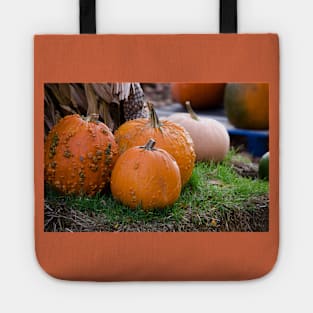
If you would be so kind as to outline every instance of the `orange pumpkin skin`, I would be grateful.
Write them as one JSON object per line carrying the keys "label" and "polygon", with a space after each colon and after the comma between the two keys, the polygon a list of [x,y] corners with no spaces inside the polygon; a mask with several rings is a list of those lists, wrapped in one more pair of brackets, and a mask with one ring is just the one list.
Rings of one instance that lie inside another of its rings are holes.
{"label": "orange pumpkin skin", "polygon": [[226,113],[229,120],[235,127],[249,129],[268,129],[269,125],[269,93],[268,84],[261,83],[259,84],[227,84],[225,91],[225,97],[224,101]]}
{"label": "orange pumpkin skin", "polygon": [[205,109],[217,107],[222,105],[223,101],[225,86],[227,84],[217,83],[206,84],[190,83],[191,84],[183,83],[173,83],[172,86],[172,94],[173,100],[184,104],[186,101],[190,101],[195,109]]}
{"label": "orange pumpkin skin", "polygon": [[174,158],[163,149],[148,149],[145,147],[132,147],[119,157],[113,169],[111,180],[111,190],[115,199],[132,208],[140,207],[146,211],[154,209],[162,209],[174,203],[179,197],[181,190],[181,180],[179,168]]}
{"label": "orange pumpkin skin", "polygon": [[166,151],[174,157],[179,167],[181,175],[182,185],[185,185],[191,177],[195,162],[195,153],[192,139],[185,129],[177,124],[166,120],[161,123],[157,118],[157,121],[153,121],[153,116],[148,119],[143,118],[129,121],[120,126],[118,130],[115,133],[115,138],[119,148],[119,153],[122,154],[128,149],[135,146],[142,146],[151,138],[157,142],[157,147]]}
{"label": "orange pumpkin skin", "polygon": [[63,193],[68,194],[77,194],[94,195],[102,190],[109,181],[113,165],[117,157],[118,151],[118,147],[110,130],[105,124],[97,121],[89,121],[85,120],[78,115],[69,115],[62,119],[51,131],[46,138],[44,159],[45,161],[45,181]]}

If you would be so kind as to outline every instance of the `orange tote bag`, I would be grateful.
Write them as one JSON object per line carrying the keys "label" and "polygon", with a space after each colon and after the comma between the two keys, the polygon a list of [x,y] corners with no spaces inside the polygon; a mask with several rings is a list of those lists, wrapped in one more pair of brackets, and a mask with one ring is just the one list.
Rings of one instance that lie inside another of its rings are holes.
{"label": "orange tote bag", "polygon": [[237,2],[233,0],[220,0],[220,34],[156,35],[96,35],[96,0],[80,0],[80,35],[35,35],[34,103],[35,107],[35,245],[37,258],[42,268],[49,274],[59,279],[89,281],[169,281],[246,280],[261,277],[271,270],[277,258],[279,239],[279,45],[277,34],[237,34]]}

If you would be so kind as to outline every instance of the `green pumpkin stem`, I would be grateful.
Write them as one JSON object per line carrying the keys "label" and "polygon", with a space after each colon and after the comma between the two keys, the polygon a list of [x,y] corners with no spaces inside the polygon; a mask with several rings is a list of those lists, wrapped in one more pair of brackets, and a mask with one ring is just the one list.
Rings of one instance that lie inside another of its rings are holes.
{"label": "green pumpkin stem", "polygon": [[163,125],[162,124],[159,119],[154,107],[152,103],[150,102],[147,103],[147,104],[149,111],[150,115],[150,119],[151,125],[153,128],[159,128]]}
{"label": "green pumpkin stem", "polygon": [[155,140],[151,138],[147,143],[146,145],[142,147],[143,149],[151,151],[153,150],[156,143],[156,142]]}
{"label": "green pumpkin stem", "polygon": [[185,104],[186,108],[192,119],[199,121],[200,120],[196,113],[193,110],[191,106],[191,105],[190,101],[186,101]]}

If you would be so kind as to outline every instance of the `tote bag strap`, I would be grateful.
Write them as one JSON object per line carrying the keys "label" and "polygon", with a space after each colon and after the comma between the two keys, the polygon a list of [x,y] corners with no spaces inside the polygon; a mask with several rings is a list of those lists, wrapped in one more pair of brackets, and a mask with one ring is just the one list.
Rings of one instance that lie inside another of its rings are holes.
{"label": "tote bag strap", "polygon": [[237,33],[238,26],[237,9],[237,0],[220,0],[220,33]]}
{"label": "tote bag strap", "polygon": [[[220,33],[237,33],[237,0],[220,0]],[[80,34],[96,34],[96,0],[80,0]]]}
{"label": "tote bag strap", "polygon": [[96,0],[80,0],[80,33],[83,34],[96,34]]}

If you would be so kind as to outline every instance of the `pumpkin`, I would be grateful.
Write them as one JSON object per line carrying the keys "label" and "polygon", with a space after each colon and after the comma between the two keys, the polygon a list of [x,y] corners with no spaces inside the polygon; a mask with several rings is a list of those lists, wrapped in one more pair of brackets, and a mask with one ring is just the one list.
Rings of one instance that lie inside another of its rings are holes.
{"label": "pumpkin", "polygon": [[176,123],[184,127],[190,135],[193,141],[196,155],[196,160],[199,161],[222,161],[225,157],[229,149],[230,143],[230,139],[227,131],[223,124],[213,119],[209,118],[203,118],[198,117],[192,109],[189,101],[186,102],[186,107],[189,113],[177,113],[170,116],[167,119]]}
{"label": "pumpkin", "polygon": [[260,179],[268,180],[269,178],[269,152],[266,152],[262,157],[259,163],[259,166],[258,175]]}
{"label": "pumpkin", "polygon": [[205,109],[217,107],[222,105],[223,101],[225,86],[227,84],[221,83],[174,83],[171,88],[172,92],[172,96],[173,100],[179,102],[183,104],[187,101],[190,101],[195,109]]}
{"label": "pumpkin", "polygon": [[226,86],[224,103],[227,117],[232,124],[237,128],[252,129],[268,129],[269,125],[269,93],[268,84],[263,83],[253,84],[246,83],[248,84],[229,84]]}
{"label": "pumpkin", "polygon": [[106,125],[98,121],[98,115],[94,113],[90,113],[88,117],[84,118],[76,114],[67,116],[60,120],[51,130],[46,139],[44,147],[44,160],[45,166],[44,173],[46,182],[65,194],[80,194],[93,195],[101,191],[109,181],[111,172],[118,153],[118,147],[110,130]]}
{"label": "pumpkin", "polygon": [[157,142],[159,148],[165,150],[173,156],[179,167],[181,175],[182,185],[186,184],[191,176],[194,167],[195,159],[195,154],[192,139],[185,129],[177,124],[170,121],[165,120],[161,122],[158,117],[152,104],[148,102],[148,106],[150,114],[149,118],[142,118],[129,121],[120,126],[119,128],[115,133],[115,139],[119,146],[119,151],[121,155],[123,153],[128,149],[135,146],[142,146],[151,138]]}
{"label": "pumpkin", "polygon": [[141,207],[145,211],[156,209],[161,209],[173,204],[179,197],[181,190],[181,180],[179,168],[174,158],[164,150],[154,148],[156,142],[152,139],[144,146],[132,147],[119,157],[113,169],[111,180],[111,190],[114,198],[131,208]]}

